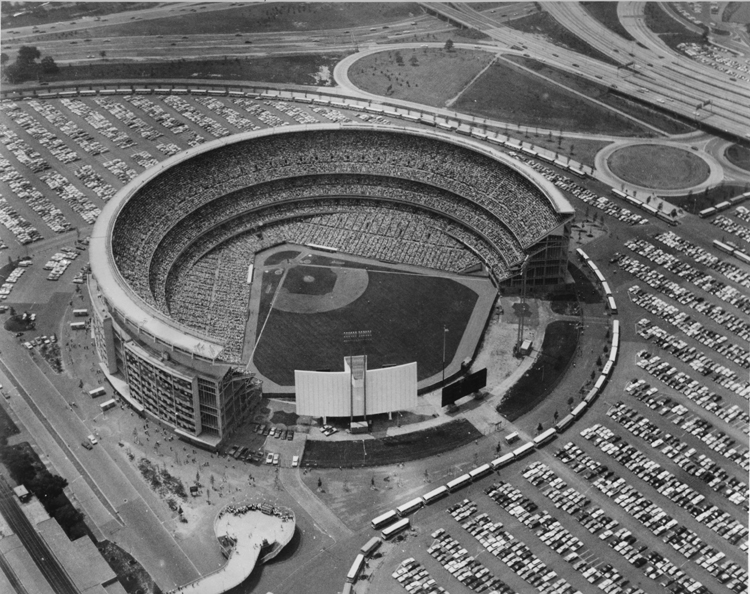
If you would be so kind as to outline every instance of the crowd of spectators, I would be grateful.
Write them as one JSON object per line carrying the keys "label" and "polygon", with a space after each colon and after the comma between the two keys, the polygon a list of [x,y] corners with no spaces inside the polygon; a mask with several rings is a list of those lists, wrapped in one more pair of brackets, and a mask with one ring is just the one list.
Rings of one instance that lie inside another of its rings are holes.
{"label": "crowd of spectators", "polygon": [[[128,282],[139,283],[142,270],[148,270],[148,264],[158,243],[184,214],[227,194],[279,178],[346,173],[395,177],[445,189],[463,198],[441,210],[453,216],[463,203],[474,202],[473,214],[484,212],[484,220],[495,218],[493,225],[484,226],[467,221],[467,226],[496,235],[503,249],[496,259],[507,258],[511,263],[521,259],[520,245],[527,246],[559,224],[560,218],[549,202],[533,184],[515,172],[482,155],[432,139],[380,132],[342,131],[323,131],[313,133],[291,134],[227,146],[194,158],[169,170],[133,196],[119,215],[113,238],[114,251],[118,266]],[[143,220],[149,220],[149,226],[142,225]]]}
{"label": "crowd of spectators", "polygon": [[[404,213],[406,206],[419,207],[420,216],[429,219],[431,225],[452,236],[478,253],[500,278],[507,276],[507,265],[503,257],[512,261],[521,259],[521,251],[503,225],[474,204],[438,189],[402,180],[361,176],[333,175],[273,182],[224,196],[196,210],[169,230],[156,249],[149,246],[149,252],[143,251],[140,259],[132,263],[130,282],[140,293],[153,295],[158,306],[164,309],[164,281],[175,260],[189,243],[209,230],[215,241],[216,233],[211,230],[225,220],[235,219],[231,227],[234,233],[257,226],[261,210],[267,213],[282,204],[288,217],[298,217],[302,214],[349,212],[366,206],[373,217],[398,207]],[[290,231],[284,236],[285,241],[301,243],[311,242],[335,246],[345,252],[455,271],[461,270],[476,260],[465,254],[460,258],[454,249],[441,248],[441,257],[433,247],[418,256],[416,248],[407,259],[404,252],[410,241],[422,240],[404,233],[398,238],[387,239],[381,225],[373,226],[374,239],[342,231],[337,238],[324,241],[323,235],[335,233],[329,226],[315,229],[307,225],[303,236],[297,237]],[[387,198],[382,207],[372,200],[334,199],[333,197],[354,195]],[[456,220],[471,223],[469,228],[427,209],[434,209],[441,213],[452,213]],[[145,270],[149,270],[149,288],[144,285]],[[484,237],[474,233],[469,229],[481,229]],[[301,203],[290,207],[288,203],[293,200]]]}

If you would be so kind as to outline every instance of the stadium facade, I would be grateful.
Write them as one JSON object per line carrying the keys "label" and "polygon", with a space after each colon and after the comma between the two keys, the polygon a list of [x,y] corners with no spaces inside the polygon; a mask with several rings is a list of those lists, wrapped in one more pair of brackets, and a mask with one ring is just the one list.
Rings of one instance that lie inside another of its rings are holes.
{"label": "stadium facade", "polygon": [[[101,365],[112,385],[135,409],[172,428],[181,439],[214,450],[245,421],[259,402],[262,388],[241,352],[248,293],[244,279],[215,276],[223,285],[208,292],[204,304],[200,295],[178,307],[182,279],[201,258],[250,233],[262,238],[264,229],[334,211],[337,203],[369,212],[381,204],[445,222],[442,232],[474,254],[497,285],[511,285],[522,268],[531,286],[561,284],[566,276],[569,226],[575,211],[556,188],[529,167],[488,146],[471,139],[427,129],[358,124],[324,124],[312,126],[291,126],[240,134],[193,147],[144,172],[125,187],[106,205],[93,230],[90,247],[92,275],[89,280],[94,335]],[[250,249],[265,249],[261,240]],[[226,301],[211,301],[218,292]],[[238,259],[236,250],[224,257]],[[232,305],[226,312],[218,303]]]}

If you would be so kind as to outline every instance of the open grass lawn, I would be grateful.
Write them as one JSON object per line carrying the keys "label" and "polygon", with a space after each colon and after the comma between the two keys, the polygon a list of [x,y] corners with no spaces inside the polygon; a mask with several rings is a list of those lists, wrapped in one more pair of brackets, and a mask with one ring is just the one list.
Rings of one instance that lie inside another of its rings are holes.
{"label": "open grass lawn", "polygon": [[750,172],[750,148],[737,144],[733,144],[725,151],[725,156],[732,164],[745,170]]}
{"label": "open grass lawn", "polygon": [[594,18],[610,30],[620,36],[630,41],[635,41],[635,38],[625,28],[619,20],[617,14],[617,2],[613,1],[598,1],[592,2],[588,1],[581,3],[585,10]]}
{"label": "open grass lawn", "polygon": [[366,56],[352,65],[349,71],[350,80],[363,90],[371,93],[443,108],[448,101],[455,97],[494,57],[488,52],[465,50],[446,51],[434,47],[399,51],[391,50]]}
{"label": "open grass lawn", "polygon": [[[594,82],[571,73],[553,67],[533,59],[515,56],[506,56],[509,61],[515,62],[571,89],[619,110],[643,122],[656,127],[668,134],[681,134],[693,131],[694,127],[660,112],[655,109],[612,91],[606,85]],[[654,132],[648,128],[638,136],[655,136]]]}
{"label": "open grass lawn", "polygon": [[44,6],[36,7],[32,4],[25,7],[28,12],[20,10],[16,3],[6,2],[2,12],[2,30],[6,31],[17,27],[52,24],[60,22],[73,20],[85,17],[91,18],[121,12],[146,9],[154,7],[153,2],[90,2],[62,2],[48,3]]}
{"label": "open grass lawn", "polygon": [[608,166],[614,174],[627,182],[659,190],[668,190],[688,188],[699,184],[709,177],[710,170],[708,164],[702,159],[689,151],[679,148],[645,144],[625,147],[616,151],[609,157]]}
{"label": "open grass lawn", "polygon": [[302,461],[303,466],[324,468],[329,467],[356,467],[390,465],[427,457],[453,450],[483,436],[467,419],[457,419],[438,426],[402,435],[373,440],[335,441],[307,440]]}
{"label": "open grass lawn", "polygon": [[319,86],[316,74],[324,67],[332,71],[335,66],[344,56],[340,54],[324,55],[307,54],[303,55],[236,59],[177,60],[166,62],[142,63],[104,63],[71,65],[60,68],[58,73],[51,75],[45,75],[45,80],[50,82],[109,79],[147,79],[151,78],[184,79],[205,79],[253,81],[275,83],[287,83]]}
{"label": "open grass lawn", "polygon": [[253,361],[259,372],[283,387],[294,385],[294,369],[311,370],[326,369],[342,371],[345,352],[343,332],[357,330],[372,330],[372,339],[366,346],[369,368],[378,368],[388,364],[401,364],[413,361],[418,362],[418,381],[440,372],[442,365],[443,324],[447,324],[446,361],[453,358],[478,297],[473,290],[449,278],[385,272],[369,272],[368,288],[357,300],[336,310],[311,314],[293,313],[272,309],[256,348]]}
{"label": "open grass lawn", "polygon": [[507,22],[508,26],[521,31],[543,36],[553,43],[597,60],[616,66],[619,65],[612,58],[596,49],[569,31],[548,13],[544,12],[540,12]]}
{"label": "open grass lawn", "polygon": [[533,365],[509,391],[498,406],[497,411],[509,420],[513,421],[531,410],[545,398],[555,387],[566,371],[576,352],[579,336],[576,322],[568,321],[558,321],[550,323],[547,327],[541,349],[541,353]]}
{"label": "open grass lawn", "polygon": [[678,52],[677,46],[682,43],[701,43],[703,40],[702,35],[691,30],[686,27],[666,13],[664,9],[658,3],[646,2],[644,11],[646,27],[658,34],[667,46]]}
{"label": "open grass lawn", "polygon": [[728,22],[741,23],[746,24],[750,22],[750,3],[733,1],[735,2],[729,2],[722,15],[722,22]]}
{"label": "open grass lawn", "polygon": [[749,185],[745,185],[727,184],[695,193],[690,193],[686,195],[677,197],[671,196],[666,198],[668,202],[692,214],[697,214],[703,209],[708,208],[728,199],[743,193],[750,189]]}
{"label": "open grass lawn", "polygon": [[457,110],[481,117],[488,117],[530,126],[536,126],[559,130],[596,133],[611,133],[626,136],[642,136],[647,134],[647,129],[623,117],[616,117],[611,111],[520,68],[508,61],[499,60],[494,63],[465,91],[455,105]]}
{"label": "open grass lawn", "polygon": [[97,37],[153,35],[189,35],[289,31],[311,31],[375,25],[407,19],[422,14],[422,9],[415,3],[329,3],[260,3],[224,10],[202,11],[197,7],[167,18],[137,21],[130,23],[96,28]]}

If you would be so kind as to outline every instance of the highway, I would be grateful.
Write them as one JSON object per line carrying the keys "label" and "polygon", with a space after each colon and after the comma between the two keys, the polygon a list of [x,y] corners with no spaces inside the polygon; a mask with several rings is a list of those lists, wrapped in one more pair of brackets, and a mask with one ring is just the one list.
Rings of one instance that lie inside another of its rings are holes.
{"label": "highway", "polygon": [[72,581],[18,505],[14,494],[3,477],[0,481],[0,511],[13,531],[18,537],[48,582],[57,594],[78,594],[78,590]]}
{"label": "highway", "polygon": [[[450,5],[439,3],[421,3],[431,12],[440,14],[452,21],[481,31],[505,47],[519,46],[531,57],[580,76],[606,84],[687,117],[694,118],[697,105],[711,100],[711,109],[701,114],[703,121],[723,130],[741,134],[750,133],[750,90],[738,85],[728,85],[728,77],[715,70],[676,54],[664,46],[664,52],[642,48],[614,34],[587,15],[581,16],[582,8],[566,12],[568,6],[578,6],[573,3],[544,4],[546,9],[565,26],[598,48],[623,65],[632,64],[633,70],[624,70],[555,45],[537,35],[531,35],[505,27],[499,27],[491,16],[477,11],[466,4]],[[660,101],[661,97],[651,97],[648,93],[658,93],[667,99]],[[666,63],[668,54],[672,59]]]}

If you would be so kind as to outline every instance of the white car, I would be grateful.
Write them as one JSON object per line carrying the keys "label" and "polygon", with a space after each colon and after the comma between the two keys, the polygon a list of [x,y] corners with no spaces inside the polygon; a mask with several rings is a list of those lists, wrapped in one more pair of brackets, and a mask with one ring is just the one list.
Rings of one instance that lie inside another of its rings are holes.
{"label": "white car", "polygon": [[280,457],[278,453],[274,453],[276,454],[273,454],[273,464],[278,466],[279,464],[279,459]]}
{"label": "white car", "polygon": [[298,467],[299,461],[299,456],[295,455],[292,460],[292,467]]}
{"label": "white car", "polygon": [[266,457],[266,464],[272,464],[274,459],[274,454],[269,452]]}
{"label": "white car", "polygon": [[91,444],[92,445],[96,445],[98,442],[97,438],[96,438],[93,434],[88,436],[88,439]]}

